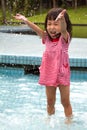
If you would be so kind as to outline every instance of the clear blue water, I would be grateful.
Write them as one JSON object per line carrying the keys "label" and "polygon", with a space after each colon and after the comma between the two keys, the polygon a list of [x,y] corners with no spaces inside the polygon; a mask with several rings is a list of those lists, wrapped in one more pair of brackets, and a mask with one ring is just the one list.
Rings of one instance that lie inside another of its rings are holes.
{"label": "clear blue water", "polygon": [[74,118],[73,119],[73,123],[69,125],[66,125],[64,122],[65,119],[62,105],[60,103],[60,98],[59,91],[57,91],[56,111],[56,113],[54,117],[52,117],[51,122],[47,122],[46,104],[45,87],[38,84],[38,76],[34,75],[24,75],[23,69],[13,69],[15,70],[0,69],[0,130],[37,130],[35,129],[42,130],[87,130],[87,83],[86,79],[84,80],[75,80],[71,79],[71,102],[73,109]]}

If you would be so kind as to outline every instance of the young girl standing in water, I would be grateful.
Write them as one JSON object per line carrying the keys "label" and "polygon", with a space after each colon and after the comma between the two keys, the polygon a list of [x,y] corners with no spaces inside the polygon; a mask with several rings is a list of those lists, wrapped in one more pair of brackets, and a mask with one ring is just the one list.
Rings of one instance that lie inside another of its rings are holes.
{"label": "young girl standing in water", "polygon": [[72,28],[70,20],[68,15],[66,11],[60,8],[52,8],[48,13],[45,20],[45,31],[43,30],[33,23],[27,20],[27,18],[20,14],[18,14],[15,16],[14,16],[16,19],[24,21],[27,25],[35,31],[42,39],[42,43],[45,44],[46,48],[44,53],[43,54],[42,61],[39,71],[40,69],[40,73],[39,84],[47,86],[46,87],[47,105],[47,109],[48,115],[51,115],[55,113],[56,92],[58,86],[60,92],[61,102],[64,108],[64,111],[65,115],[68,119],[72,117],[72,108],[70,102],[70,69],[68,52],[68,48],[70,43]]}

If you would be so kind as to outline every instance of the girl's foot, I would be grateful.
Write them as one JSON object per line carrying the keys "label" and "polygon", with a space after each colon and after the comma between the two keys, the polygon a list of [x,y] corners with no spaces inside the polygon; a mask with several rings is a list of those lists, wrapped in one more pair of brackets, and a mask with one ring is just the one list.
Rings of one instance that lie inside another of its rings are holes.
{"label": "girl's foot", "polygon": [[73,121],[73,114],[72,116],[66,117],[65,122],[65,124],[71,124]]}

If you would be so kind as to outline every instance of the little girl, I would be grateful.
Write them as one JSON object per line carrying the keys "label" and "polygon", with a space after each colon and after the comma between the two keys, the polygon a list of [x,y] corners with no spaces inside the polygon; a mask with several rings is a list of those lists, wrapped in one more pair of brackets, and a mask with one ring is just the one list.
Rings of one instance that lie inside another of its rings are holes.
{"label": "little girl", "polygon": [[40,68],[39,67],[40,73],[39,84],[47,86],[46,87],[47,105],[47,109],[48,115],[51,115],[55,113],[55,112],[56,91],[58,86],[60,92],[61,102],[64,108],[64,112],[66,117],[69,118],[72,116],[72,108],[70,102],[70,69],[68,52],[68,48],[70,43],[72,28],[70,20],[68,15],[66,11],[60,8],[52,8],[48,13],[45,20],[45,31],[43,30],[33,23],[27,20],[27,18],[20,14],[18,14],[15,16],[14,16],[16,19],[24,21],[27,25],[35,31],[42,39],[42,43],[45,44],[46,48],[44,54],[43,52],[42,62]]}

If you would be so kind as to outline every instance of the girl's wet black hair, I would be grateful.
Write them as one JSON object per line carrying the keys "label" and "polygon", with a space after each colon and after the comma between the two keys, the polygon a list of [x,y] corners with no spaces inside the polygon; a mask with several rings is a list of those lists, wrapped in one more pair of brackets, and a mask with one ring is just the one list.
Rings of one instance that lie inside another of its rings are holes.
{"label": "girl's wet black hair", "polygon": [[[59,14],[59,13],[63,11],[65,9],[59,8],[52,8],[48,13],[45,19],[45,29],[47,33],[48,33],[47,30],[47,21],[50,20],[55,20]],[[67,12],[65,12],[64,15],[67,26],[67,30],[70,35],[70,39],[72,36],[72,26],[71,22],[69,18],[69,14],[68,16]],[[50,38],[49,33],[48,35],[51,40],[51,36]],[[59,34],[59,36],[60,36],[60,35]]]}

